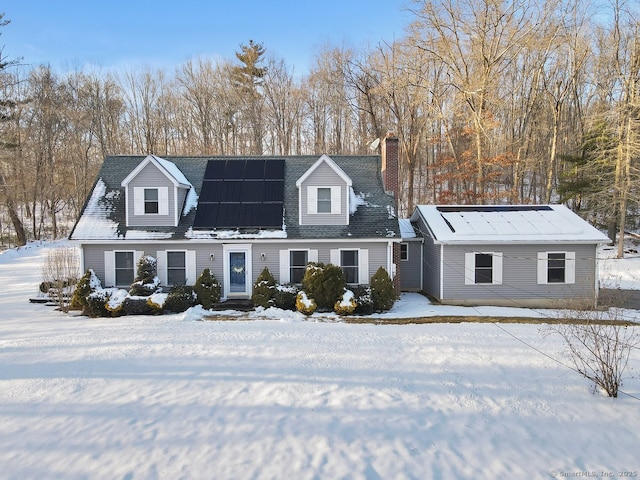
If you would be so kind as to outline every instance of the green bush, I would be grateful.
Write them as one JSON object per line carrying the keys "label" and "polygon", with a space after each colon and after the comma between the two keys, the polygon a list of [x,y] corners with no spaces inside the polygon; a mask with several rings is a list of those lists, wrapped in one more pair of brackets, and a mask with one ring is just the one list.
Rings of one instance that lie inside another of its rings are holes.
{"label": "green bush", "polygon": [[221,286],[215,277],[208,268],[205,268],[201,274],[197,279],[193,288],[196,294],[198,303],[202,305],[204,309],[210,310],[214,305],[220,301],[221,295]]}
{"label": "green bush", "polygon": [[258,277],[253,287],[252,299],[254,306],[258,307],[268,308],[274,306],[275,304],[274,298],[276,290],[276,283],[275,279],[267,267],[264,268]]}
{"label": "green bush", "polygon": [[122,313],[126,315],[151,315],[156,313],[152,307],[147,303],[148,297],[146,296],[137,296],[133,297],[129,297],[125,298],[122,307]]}
{"label": "green bush", "polygon": [[138,262],[136,277],[130,288],[129,293],[132,296],[147,296],[151,295],[157,291],[159,286],[159,280],[157,276],[157,262],[155,258],[151,256],[142,256]]}
{"label": "green bush", "polygon": [[296,310],[296,299],[298,292],[298,287],[291,284],[285,285],[277,285],[275,291],[274,297],[275,307],[285,310]]}
{"label": "green bush", "polygon": [[81,277],[76,285],[71,301],[71,308],[77,309],[81,309],[83,314],[87,315],[88,302],[87,298],[94,290],[101,288],[101,284],[95,273],[92,269],[88,269],[85,274]]}
{"label": "green bush", "polygon": [[321,263],[308,263],[302,283],[303,289],[307,294],[311,298],[315,301],[318,309],[322,311],[331,311],[343,293],[345,286],[345,281],[343,272],[341,268],[331,264],[325,265]]}
{"label": "green bush", "polygon": [[176,313],[183,312],[197,303],[197,297],[192,286],[181,285],[173,288],[169,293],[164,304],[164,310]]}
{"label": "green bush", "polygon": [[371,293],[375,311],[385,311],[391,309],[397,297],[394,288],[393,283],[387,272],[383,267],[379,267],[379,268],[371,279],[370,285],[371,287]]}
{"label": "green bush", "polygon": [[356,308],[354,313],[361,315],[371,315],[374,311],[374,304],[372,296],[370,287],[361,285],[354,288],[354,297],[356,304]]}
{"label": "green bush", "polygon": [[109,317],[112,315],[106,307],[106,305],[111,295],[111,291],[108,289],[99,289],[90,293],[86,298],[86,305],[85,314],[91,317]]}

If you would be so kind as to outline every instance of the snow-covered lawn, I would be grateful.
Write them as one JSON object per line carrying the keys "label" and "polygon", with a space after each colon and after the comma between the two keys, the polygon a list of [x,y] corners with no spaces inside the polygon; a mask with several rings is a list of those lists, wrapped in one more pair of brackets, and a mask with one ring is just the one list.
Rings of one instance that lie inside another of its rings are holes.
{"label": "snow-covered lawn", "polygon": [[[569,368],[560,338],[535,325],[491,324],[360,325],[306,320],[297,315],[271,313],[271,319],[246,321],[198,321],[201,312],[158,317],[122,317],[114,319],[93,319],[63,314],[26,300],[36,292],[46,247],[32,246],[0,254],[0,478],[17,479],[199,479],[341,479],[561,478],[586,473],[611,473],[615,479],[624,471],[640,475],[640,378],[640,350],[634,349],[623,391],[636,397],[607,398]],[[412,316],[438,308],[411,294],[400,301],[389,316]]]}

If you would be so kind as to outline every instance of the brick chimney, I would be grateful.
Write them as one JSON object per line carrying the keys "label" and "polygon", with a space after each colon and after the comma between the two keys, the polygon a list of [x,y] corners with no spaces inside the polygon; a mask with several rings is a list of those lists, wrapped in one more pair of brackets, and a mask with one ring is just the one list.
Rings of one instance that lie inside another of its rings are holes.
{"label": "brick chimney", "polygon": [[382,141],[381,150],[381,160],[382,158],[381,173],[385,190],[393,194],[396,201],[398,201],[399,191],[399,180],[398,176],[399,164],[399,143],[398,139],[393,133],[389,133]]}

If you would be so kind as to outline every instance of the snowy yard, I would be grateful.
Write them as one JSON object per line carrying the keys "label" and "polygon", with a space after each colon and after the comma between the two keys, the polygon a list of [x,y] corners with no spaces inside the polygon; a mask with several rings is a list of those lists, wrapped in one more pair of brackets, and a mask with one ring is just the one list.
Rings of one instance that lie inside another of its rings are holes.
{"label": "snowy yard", "polygon": [[[544,326],[509,324],[358,325],[305,320],[298,315],[276,315],[267,320],[237,321],[199,321],[199,311],[169,316],[92,319],[59,313],[50,307],[27,303],[36,290],[46,248],[34,247],[0,254],[0,477],[11,479],[205,479],[372,479],[561,478],[586,473],[622,478],[624,472],[640,476],[640,350],[634,349],[623,391],[633,396],[609,399],[569,368],[560,337],[546,334]],[[430,305],[416,294],[405,296],[388,316],[443,315],[468,312]],[[606,266],[614,284],[634,277],[636,259]],[[497,309],[471,309],[472,314],[497,314]],[[502,309],[502,314],[525,315],[520,311]],[[624,272],[624,279],[614,280],[614,272]],[[525,316],[553,314],[527,311]]]}

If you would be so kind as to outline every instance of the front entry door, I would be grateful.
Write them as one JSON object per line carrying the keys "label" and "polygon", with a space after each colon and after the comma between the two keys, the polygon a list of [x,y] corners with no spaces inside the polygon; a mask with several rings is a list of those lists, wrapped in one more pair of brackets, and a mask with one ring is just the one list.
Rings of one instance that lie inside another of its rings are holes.
{"label": "front entry door", "polygon": [[252,289],[251,278],[251,249],[249,245],[229,245],[225,247],[225,262],[224,289],[225,297],[230,298],[250,298]]}

